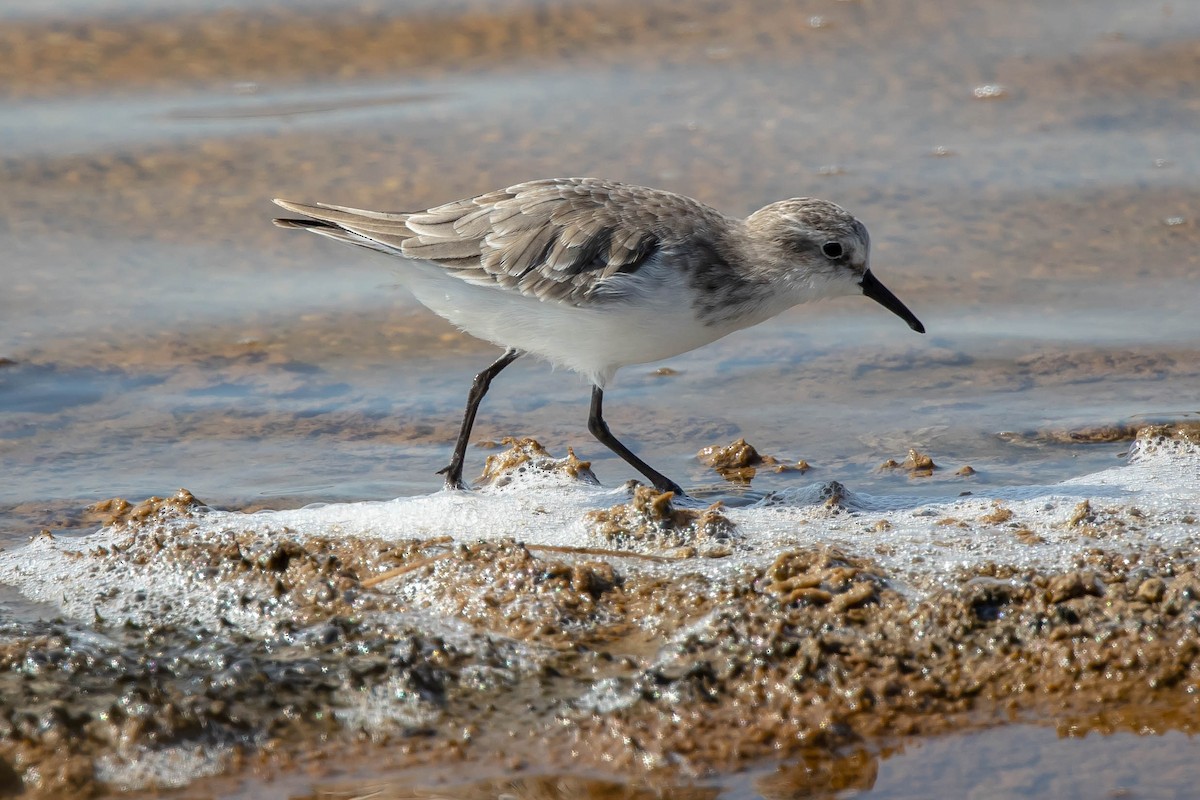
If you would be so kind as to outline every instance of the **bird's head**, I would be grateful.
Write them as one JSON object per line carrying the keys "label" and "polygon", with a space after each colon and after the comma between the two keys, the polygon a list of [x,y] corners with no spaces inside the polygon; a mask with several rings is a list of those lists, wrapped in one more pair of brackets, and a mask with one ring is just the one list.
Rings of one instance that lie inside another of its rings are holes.
{"label": "bird's head", "polygon": [[751,215],[746,222],[749,232],[758,245],[764,267],[783,272],[783,282],[797,294],[799,302],[826,297],[862,294],[874,300],[903,319],[913,330],[924,334],[924,326],[872,273],[869,267],[869,233],[861,222],[836,204],[813,198],[793,198],[768,205]]}

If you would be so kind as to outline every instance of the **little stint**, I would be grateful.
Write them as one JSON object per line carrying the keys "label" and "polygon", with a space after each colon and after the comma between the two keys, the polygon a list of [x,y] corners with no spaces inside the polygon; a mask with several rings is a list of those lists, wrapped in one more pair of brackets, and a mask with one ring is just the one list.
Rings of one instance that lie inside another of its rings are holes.
{"label": "little stint", "polygon": [[902,318],[914,330],[923,334],[924,326],[869,270],[869,236],[864,225],[838,205],[814,198],[792,198],[767,205],[744,220],[735,219],[693,199],[670,192],[591,178],[534,180],[417,212],[385,212],[275,199],[276,204],[307,219],[275,219],[276,226],[304,229],[339,241],[407,259],[406,283],[419,301],[466,332],[506,349],[502,356],[476,376],[450,464],[442,470],[447,488],[462,489],[465,453],[478,408],[494,376],[526,352],[585,375],[593,385],[588,430],[661,490],[682,494],[680,487],[644,462],[612,434],[602,416],[603,391],[621,366],[658,361],[699,347],[770,318],[795,305],[827,297],[862,293]]}

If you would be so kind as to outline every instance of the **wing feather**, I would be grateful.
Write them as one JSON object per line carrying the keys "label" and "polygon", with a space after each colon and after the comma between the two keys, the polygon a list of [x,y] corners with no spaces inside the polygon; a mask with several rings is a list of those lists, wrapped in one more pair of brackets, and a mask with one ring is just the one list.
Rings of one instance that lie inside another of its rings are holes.
{"label": "wing feather", "polygon": [[378,212],[324,204],[306,204],[275,200],[281,207],[313,219],[278,221],[286,227],[304,227],[335,239],[440,264],[457,277],[475,284],[502,286],[532,297],[580,305],[611,300],[638,290],[638,283],[656,279],[643,267],[650,263],[668,263],[689,239],[712,245],[717,232],[726,228],[729,220],[709,207],[682,196],[663,191],[586,178],[537,180],[416,212]]}
{"label": "wing feather", "polygon": [[439,237],[416,236],[408,238],[402,242],[401,250],[407,257],[435,262],[452,259],[477,258],[480,253],[479,242],[474,240]]}

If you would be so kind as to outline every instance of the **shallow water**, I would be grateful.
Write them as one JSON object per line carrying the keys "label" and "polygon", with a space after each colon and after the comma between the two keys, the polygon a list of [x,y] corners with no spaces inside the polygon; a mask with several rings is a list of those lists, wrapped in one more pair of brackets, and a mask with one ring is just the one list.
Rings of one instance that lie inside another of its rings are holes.
{"label": "shallow water", "polygon": [[[922,338],[873,304],[852,298],[792,310],[773,321],[661,365],[626,368],[605,399],[611,428],[659,469],[701,494],[736,501],[740,492],[694,458],[700,447],[744,437],[764,452],[813,465],[806,475],[759,473],[755,492],[837,480],[853,491],[931,497],[1067,479],[1118,464],[1129,437],[1097,435],[1100,426],[1196,418],[1200,393],[1200,189],[1200,7],[1193,4],[870,2],[764,3],[500,2],[410,3],[388,11],[370,3],[179,3],[69,1],[0,7],[0,460],[0,548],[14,548],[42,528],[81,534],[100,525],[86,506],[104,498],[167,495],[183,485],[214,507],[248,509],[413,496],[435,491],[471,377],[496,354],[413,304],[394,264],[270,226],[273,195],[381,208],[416,208],[538,176],[592,174],[671,188],[740,215],[781,197],[814,193],[850,208],[871,228],[874,271],[927,325]],[[475,430],[479,440],[532,434],[556,453],[572,446],[609,487],[635,476],[586,434],[586,387],[577,377],[519,361],[494,383]],[[942,467],[928,479],[878,468],[916,447]],[[468,475],[491,451],[471,449]]]}
{"label": "shallow water", "polygon": [[[1089,720],[1080,726],[1061,725],[1058,730],[1028,725],[1015,725],[978,733],[961,734],[909,742],[882,753],[852,748],[832,761],[825,758],[804,760],[719,781],[665,785],[624,784],[597,776],[590,778],[548,775],[503,776],[467,783],[453,781],[423,782],[420,775],[411,774],[389,780],[342,781],[321,785],[317,792],[293,792],[280,785],[274,794],[257,797],[341,799],[368,795],[384,800],[425,797],[461,800],[490,797],[548,800],[587,798],[691,800],[774,800],[781,798],[863,798],[893,800],[950,797],[977,800],[1029,800],[1033,798],[1161,798],[1186,796],[1200,777],[1200,768],[1195,764],[1195,737],[1176,732],[1087,731],[1096,724]],[[1152,736],[1153,748],[1147,747],[1147,736]],[[242,797],[236,790],[226,797]]]}

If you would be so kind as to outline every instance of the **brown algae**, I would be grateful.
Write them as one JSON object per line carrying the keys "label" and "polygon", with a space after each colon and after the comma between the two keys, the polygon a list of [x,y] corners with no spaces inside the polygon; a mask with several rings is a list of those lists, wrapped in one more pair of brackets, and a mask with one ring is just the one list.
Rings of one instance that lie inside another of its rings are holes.
{"label": "brown algae", "polygon": [[805,472],[812,468],[808,462],[802,459],[795,464],[789,464],[774,456],[761,454],[742,437],[724,446],[712,445],[702,448],[697,454],[697,459],[711,467],[726,480],[735,483],[748,484],[756,475],[759,468],[770,467],[776,472]]}

